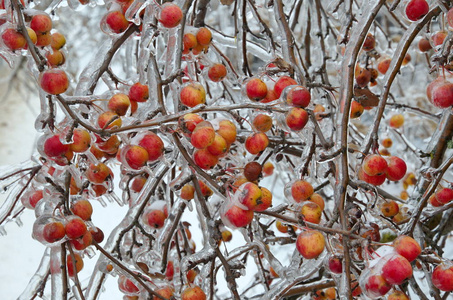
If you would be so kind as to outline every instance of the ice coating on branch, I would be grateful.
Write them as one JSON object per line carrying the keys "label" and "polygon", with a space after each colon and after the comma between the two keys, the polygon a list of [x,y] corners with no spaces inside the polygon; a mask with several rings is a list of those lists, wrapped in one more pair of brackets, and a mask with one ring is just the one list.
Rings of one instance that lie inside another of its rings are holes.
{"label": "ice coating on branch", "polygon": [[42,282],[45,278],[47,274],[50,270],[50,256],[51,248],[47,248],[44,252],[37,270],[31,278],[29,282],[26,287],[22,293],[18,298],[18,300],[26,300],[30,299],[37,293],[41,286]]}

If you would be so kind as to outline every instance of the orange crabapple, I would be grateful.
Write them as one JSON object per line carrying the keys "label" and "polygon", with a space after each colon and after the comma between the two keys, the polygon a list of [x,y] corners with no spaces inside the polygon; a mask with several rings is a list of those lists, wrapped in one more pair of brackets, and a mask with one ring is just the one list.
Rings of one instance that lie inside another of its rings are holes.
{"label": "orange crabapple", "polygon": [[227,152],[229,147],[229,146],[225,140],[222,136],[216,133],[215,136],[213,143],[207,147],[207,150],[213,155],[217,156],[221,156]]}
{"label": "orange crabapple", "polygon": [[181,294],[181,300],[206,300],[206,295],[202,289],[198,286],[194,285],[193,286],[189,286],[185,288]]}
{"label": "orange crabapple", "polygon": [[231,231],[230,231],[226,229],[225,229],[221,231],[221,235],[223,243],[224,242],[228,242],[232,240],[232,235]]}
{"label": "orange crabapple", "polygon": [[75,128],[73,132],[73,141],[69,146],[72,151],[77,153],[81,153],[86,151],[90,148],[91,142],[91,137],[90,133],[86,130],[81,128]]}
{"label": "orange crabapple", "polygon": [[395,201],[391,200],[390,201],[386,201],[380,204],[380,210],[383,216],[388,217],[392,217],[396,215],[399,211],[399,207],[397,203]]}
{"label": "orange crabapple", "polygon": [[197,41],[199,45],[203,46],[207,46],[211,43],[212,39],[212,35],[211,31],[207,28],[206,27],[202,27],[201,29],[200,27],[196,34]]}
{"label": "orange crabapple", "polygon": [[262,167],[262,172],[264,175],[265,176],[269,176],[273,174],[274,170],[274,166],[271,162],[267,161]]}
{"label": "orange crabapple", "polygon": [[387,300],[410,300],[410,299],[406,294],[401,291],[394,291],[388,296]]}
{"label": "orange crabapple", "polygon": [[255,184],[250,182],[247,182],[240,186],[238,190],[237,190],[235,194],[238,198],[239,203],[240,203],[245,206],[250,210],[255,210],[256,207],[261,204],[262,192],[260,188]]}
{"label": "orange crabapple", "polygon": [[50,45],[51,43],[51,35],[49,31],[48,33],[42,34],[37,34],[37,40],[35,44],[36,46],[41,47],[45,47]]}
{"label": "orange crabapple", "polygon": [[195,189],[193,185],[189,184],[186,184],[181,188],[180,197],[185,200],[190,200],[194,198]]}
{"label": "orange crabapple", "polygon": [[102,129],[112,129],[116,127],[118,128],[122,126],[122,121],[119,115],[112,111],[106,111],[98,116],[97,125]]}
{"label": "orange crabapple", "polygon": [[309,201],[305,201],[302,205],[300,212],[304,220],[304,221],[316,224],[319,224],[321,220],[322,214],[322,210],[319,205],[314,202]]}
{"label": "orange crabapple", "polygon": [[358,102],[354,100],[352,102],[351,100],[350,117],[352,119],[354,119],[359,117],[363,114],[364,110],[364,107]]}
{"label": "orange crabapple", "polygon": [[53,32],[55,33],[51,34],[51,48],[54,50],[58,50],[62,48],[66,44],[66,40],[64,35],[58,32]]}
{"label": "orange crabapple", "polygon": [[47,51],[45,55],[45,56],[49,65],[52,67],[57,67],[63,65],[65,62],[65,56],[62,51],[56,50],[51,51],[53,52]]}
{"label": "orange crabapple", "polygon": [[392,115],[389,121],[389,126],[393,128],[399,128],[403,126],[404,122],[404,116],[401,114],[396,114]]}
{"label": "orange crabapple", "polygon": [[229,120],[221,120],[219,123],[219,128],[217,129],[217,133],[223,137],[227,143],[229,145],[230,145],[235,142],[237,134],[237,129],[235,124]]}
{"label": "orange crabapple", "polygon": [[404,257],[410,262],[414,261],[421,253],[421,248],[418,242],[411,237],[405,235],[401,235],[396,238],[393,242],[393,246],[396,252]]}
{"label": "orange crabapple", "polygon": [[421,52],[427,52],[432,49],[432,47],[428,39],[424,37],[423,37],[419,40],[418,45],[418,47]]}
{"label": "orange crabapple", "polygon": [[191,33],[185,33],[183,37],[183,54],[187,54],[198,45],[197,39],[195,35]]}
{"label": "orange crabapple", "polygon": [[363,87],[362,88],[367,86],[371,79],[371,72],[368,70],[364,68],[360,68],[355,77],[356,81],[356,83],[359,87]]}
{"label": "orange crabapple", "polygon": [[146,165],[146,164],[149,159],[149,157],[147,149],[146,149],[141,146],[135,145],[131,145],[121,150],[125,152],[124,154],[124,158],[126,162],[129,167],[135,170],[137,170]]}
{"label": "orange crabapple", "polygon": [[325,204],[324,200],[321,195],[320,195],[317,193],[313,193],[307,200],[315,203],[322,209],[320,210],[324,210]]}
{"label": "orange crabapple", "polygon": [[295,202],[300,202],[304,201],[308,199],[313,195],[314,191],[313,186],[308,182],[304,180],[298,180],[291,184],[291,195]]}
{"label": "orange crabapple", "polygon": [[386,74],[390,66],[391,60],[391,58],[389,57],[382,57],[382,58],[378,60],[377,70],[382,74]]}
{"label": "orange crabapple", "polygon": [[254,127],[257,131],[264,132],[265,132],[269,131],[272,127],[273,120],[271,116],[264,114],[259,114],[255,116],[252,123]]}
{"label": "orange crabapple", "polygon": [[198,124],[204,121],[204,119],[200,116],[194,113],[188,113],[178,119],[178,123],[179,127],[183,132],[185,135],[190,136],[194,130],[197,124]]}
{"label": "orange crabapple", "polygon": [[120,116],[124,116],[129,108],[130,106],[130,100],[128,96],[124,94],[120,93],[114,95],[109,99],[108,104],[108,109],[114,112]]}
{"label": "orange crabapple", "polygon": [[448,34],[446,31],[442,30],[435,33],[431,36],[432,44],[433,42],[434,47],[442,45],[444,42],[444,41]]}
{"label": "orange crabapple", "polygon": [[[174,289],[170,286],[164,286],[166,287],[162,287],[156,290],[155,289],[156,294],[157,294],[167,299],[171,299],[174,294]],[[157,296],[153,296],[152,300],[160,300]]]}
{"label": "orange crabapple", "polygon": [[373,154],[366,156],[363,162],[362,167],[363,171],[369,176],[373,176],[385,174],[386,171],[388,167],[388,164],[386,160],[381,156],[377,154]]}
{"label": "orange crabapple", "polygon": [[87,231],[87,227],[85,223],[80,217],[76,216],[72,216],[72,217],[68,219],[65,225],[65,229],[66,235],[69,239],[76,239],[82,237]]}
{"label": "orange crabapple", "polygon": [[198,124],[197,124],[191,136],[191,143],[195,148],[200,149],[204,149],[211,145],[214,142],[216,135],[215,131],[211,123],[207,121],[204,121]]}
{"label": "orange crabapple", "polygon": [[211,154],[208,149],[198,149],[194,152],[193,157],[194,155],[194,161],[201,169],[208,170],[212,168],[217,164],[219,159],[218,156]]}
{"label": "orange crabapple", "polygon": [[90,164],[90,165],[86,172],[86,176],[89,181],[93,183],[100,184],[105,182],[109,176],[112,176],[112,172],[108,166],[107,167],[104,163],[100,163],[96,165],[94,164]]}
{"label": "orange crabapple", "polygon": [[220,63],[219,63],[212,65],[208,70],[208,77],[211,81],[215,82],[219,82],[223,80],[226,76],[227,75],[227,71],[226,67],[222,64]]}
{"label": "orange crabapple", "polygon": [[43,232],[42,232],[44,240],[49,243],[53,243],[62,239],[65,237],[66,233],[64,224],[58,221],[54,221],[54,222],[47,223],[43,228]]}
{"label": "orange crabapple", "polygon": [[93,210],[91,203],[87,200],[83,199],[77,201],[73,203],[71,207],[71,212],[72,210],[73,214],[79,217],[83,220],[90,220]]}

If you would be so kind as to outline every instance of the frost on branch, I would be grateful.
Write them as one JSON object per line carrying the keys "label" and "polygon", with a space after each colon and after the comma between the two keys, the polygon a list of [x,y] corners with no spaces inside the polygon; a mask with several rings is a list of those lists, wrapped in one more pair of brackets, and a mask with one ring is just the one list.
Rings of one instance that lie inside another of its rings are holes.
{"label": "frost on branch", "polygon": [[[0,55],[17,73],[26,68],[28,80],[34,84],[33,94],[39,96],[41,110],[34,126],[40,134],[34,158],[18,166],[3,167],[0,177],[2,191],[8,192],[0,210],[0,233],[5,235],[4,225],[12,220],[21,225],[20,216],[24,210],[34,210],[33,238],[47,247],[40,265],[20,298],[49,297],[53,299],[98,299],[114,277],[114,290],[125,299],[270,299],[310,297],[317,299],[377,298],[388,295],[388,299],[443,299],[453,290],[451,264],[451,225],[453,192],[451,182],[453,121],[452,117],[453,89],[451,56],[452,34],[446,31],[453,23],[449,5],[441,1],[295,1],[233,0],[209,1],[74,1],[29,3],[4,0],[0,31]],[[95,200],[104,206],[122,206],[123,216],[104,215],[117,223],[111,232],[93,214]],[[90,260],[97,260],[94,267],[87,271]]]}

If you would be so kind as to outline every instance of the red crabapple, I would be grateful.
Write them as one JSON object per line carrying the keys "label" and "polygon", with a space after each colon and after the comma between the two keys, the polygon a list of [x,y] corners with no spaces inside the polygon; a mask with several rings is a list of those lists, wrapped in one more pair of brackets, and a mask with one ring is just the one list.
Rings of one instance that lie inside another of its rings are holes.
{"label": "red crabapple", "polygon": [[255,155],[265,150],[269,143],[269,140],[265,133],[259,132],[248,136],[245,142],[245,147],[248,152]]}
{"label": "red crabapple", "polygon": [[77,153],[81,153],[86,151],[90,148],[91,142],[91,136],[89,132],[87,130],[79,128],[75,128],[73,132],[73,142],[68,146],[70,146],[70,150]]}
{"label": "red crabapple", "polygon": [[268,103],[278,99],[279,97],[278,98],[274,90],[275,89],[269,89],[268,88],[267,93],[264,99],[260,100],[261,103]]}
{"label": "red crabapple", "polygon": [[381,185],[385,182],[386,178],[386,175],[384,174],[374,176],[370,176],[365,173],[363,169],[364,168],[360,168],[358,174],[359,181],[360,180],[362,180],[370,184],[377,186]]}
{"label": "red crabapple", "polygon": [[35,44],[36,46],[41,47],[45,47],[50,45],[51,43],[51,36],[50,32],[48,32],[44,34],[38,34],[37,36],[37,40]]}
{"label": "red crabapple", "polygon": [[71,210],[74,214],[74,215],[78,216],[83,220],[90,220],[93,210],[91,203],[87,200],[80,200],[76,202],[71,206]]}
{"label": "red crabapple", "polygon": [[181,300],[206,300],[206,295],[202,289],[198,286],[188,286],[188,287],[184,289],[184,290],[181,294]]}
{"label": "red crabapple", "polygon": [[288,104],[296,107],[300,107],[304,108],[308,106],[310,102],[311,98],[311,94],[310,93],[305,87],[301,86],[297,86],[293,88],[288,92],[286,100]]}
{"label": "red crabapple", "polygon": [[215,64],[209,68],[208,73],[208,78],[214,82],[219,82],[223,80],[227,74],[227,70],[225,66],[223,64],[217,63],[219,64]]}
{"label": "red crabapple", "polygon": [[149,161],[155,161],[161,157],[164,151],[164,144],[161,138],[156,134],[152,132],[147,132],[145,136],[140,140],[139,145],[140,146],[144,148],[148,153],[148,157]]}
{"label": "red crabapple", "polygon": [[382,268],[382,275],[389,284],[398,285],[402,284],[405,280],[411,277],[413,272],[412,267],[409,261],[404,257],[398,254],[390,254],[392,257],[386,262]]}
{"label": "red crabapple", "polygon": [[218,156],[222,155],[226,153],[228,149],[228,145],[224,138],[220,135],[219,134],[215,134],[215,137],[213,143],[207,147],[207,150],[213,155]]}
{"label": "red crabapple", "polygon": [[13,28],[8,28],[3,31],[2,36],[3,43],[12,51],[21,49],[25,48],[26,44],[26,40],[24,36]]}
{"label": "red crabapple", "polygon": [[440,108],[445,108],[449,107],[453,105],[453,83],[451,83],[447,81],[438,82],[438,83],[432,87],[431,96],[431,102],[436,106]]}
{"label": "red crabapple", "polygon": [[390,156],[387,160],[388,166],[385,172],[386,174],[387,179],[391,180],[392,181],[397,181],[402,179],[405,175],[407,171],[407,167],[405,161],[395,156]]}
{"label": "red crabapple", "polygon": [[274,165],[270,162],[269,161],[267,162],[263,165],[262,173],[263,171],[264,176],[269,176],[273,174],[274,169]]}
{"label": "red crabapple", "polygon": [[362,88],[367,86],[371,79],[371,72],[368,70],[364,68],[360,68],[355,77],[357,85]]}
{"label": "red crabapple", "polygon": [[97,243],[101,243],[104,239],[104,234],[102,230],[100,228],[96,227],[95,229],[91,229],[90,232],[92,236],[94,241]]}
{"label": "red crabapple", "polygon": [[208,149],[199,149],[194,152],[194,161],[196,165],[205,170],[208,170],[214,167],[218,162],[218,156],[211,154]]}
{"label": "red crabapple", "polygon": [[395,291],[389,295],[387,299],[388,300],[410,300],[410,298],[404,293],[400,291]]}
{"label": "red crabapple", "polygon": [[261,79],[257,78],[253,78],[248,81],[247,82],[245,89],[246,87],[246,93],[249,99],[253,101],[257,101],[261,100],[265,98],[267,94],[267,86]]}
{"label": "red crabapple", "polygon": [[181,129],[185,135],[190,136],[195,128],[197,124],[198,124],[204,121],[204,119],[200,116],[194,113],[188,113],[178,119],[178,124]]}
{"label": "red crabapple", "polygon": [[298,251],[304,258],[308,259],[312,259],[316,258],[324,251],[325,243],[325,239],[323,235],[319,231],[315,230],[306,230],[299,234],[296,241],[296,247]]}
{"label": "red crabapple", "polygon": [[279,98],[283,90],[288,86],[293,85],[297,85],[297,83],[295,80],[288,76],[281,76],[275,84],[274,89],[277,98]]}
{"label": "red crabapple", "polygon": [[122,150],[125,151],[124,156],[125,160],[131,169],[137,170],[146,165],[147,161],[149,160],[149,156],[147,150],[144,148],[140,146],[135,145],[131,145],[131,146],[124,149]]}
{"label": "red crabapple", "polygon": [[341,274],[343,269],[342,268],[342,260],[338,257],[334,256],[330,256],[328,260],[328,267],[331,272],[337,274]]}
{"label": "red crabapple", "polygon": [[38,36],[39,35],[40,35],[48,33],[52,28],[52,21],[48,15],[44,14],[38,14],[33,16],[30,22],[30,28],[34,30]]}
{"label": "red crabapple", "polygon": [[433,272],[432,275],[432,282],[434,286],[443,291],[449,292],[453,291],[453,266],[449,263],[444,263],[435,267]]}
{"label": "red crabapple", "polygon": [[65,230],[65,226],[60,222],[50,222],[43,227],[43,239],[49,243],[53,243],[60,240],[64,238],[66,233]]}
{"label": "red crabapple", "polygon": [[319,205],[314,202],[309,201],[305,201],[301,208],[300,212],[304,220],[304,221],[316,224],[319,224],[321,220],[322,214],[322,210]]}
{"label": "red crabapple", "polygon": [[424,38],[421,38],[418,44],[418,47],[421,52],[426,52],[432,49],[432,47],[428,39],[423,37]]}
{"label": "red crabapple", "polygon": [[183,37],[183,54],[187,54],[198,45],[197,39],[195,35],[191,33],[185,33]]}
{"label": "red crabapple", "polygon": [[133,282],[123,275],[120,275],[118,279],[118,286],[121,292],[122,292],[128,295],[136,295],[138,294],[140,290],[138,288]]}
{"label": "red crabapple", "polygon": [[77,239],[70,240],[71,245],[77,250],[80,251],[85,249],[91,245],[92,245],[93,238],[91,232],[89,231],[87,231],[83,236]]}
{"label": "red crabapple", "polygon": [[303,129],[307,123],[309,117],[307,112],[303,108],[295,107],[293,108],[287,112],[285,120],[286,124],[289,128],[290,129],[294,131],[298,131]]}
{"label": "red crabapple", "polygon": [[69,239],[76,239],[84,235],[87,231],[87,227],[84,221],[79,217],[71,217],[67,222],[65,226],[65,228],[66,234]]}
{"label": "red crabapple", "polygon": [[363,160],[362,168],[365,173],[370,176],[373,176],[385,174],[386,171],[388,167],[388,163],[387,162],[382,156],[376,154],[372,154],[365,157],[364,162]]}
{"label": "red crabapple", "polygon": [[204,104],[206,101],[206,93],[204,87],[199,83],[197,82],[193,82],[186,85],[181,89],[180,94],[180,99],[182,104],[189,107],[194,107],[200,104]]}
{"label": "red crabapple", "polygon": [[[174,294],[174,291],[172,287],[171,286],[168,286],[160,288],[156,290],[155,289],[156,294],[157,294],[167,299],[171,299]],[[160,300],[160,298],[153,296],[152,300]],[[192,271],[191,269],[190,271]]]}
{"label": "red crabapple", "polygon": [[324,200],[321,195],[320,195],[317,193],[313,193],[308,200],[309,201],[316,203],[321,209],[322,210],[324,210],[325,204]]}
{"label": "red crabapple", "polygon": [[392,217],[399,213],[399,208],[398,204],[395,201],[391,200],[389,201],[384,202],[380,205],[380,209],[383,216],[388,217]]}
{"label": "red crabapple", "polygon": [[30,196],[30,193],[28,199],[28,203],[31,208],[35,208],[38,202],[42,199],[43,199],[43,190],[37,190],[33,192],[32,192]]}
{"label": "red crabapple", "polygon": [[368,295],[369,296],[375,298],[382,296],[388,293],[392,286],[388,283],[384,277],[384,276],[377,274],[370,276],[365,284],[365,289]]}
{"label": "red crabapple", "polygon": [[111,171],[109,167],[108,167],[103,163],[96,164],[98,165],[90,164],[90,165],[86,172],[86,176],[87,178],[90,182],[99,184],[104,183],[107,178],[111,175]]}
{"label": "red crabapple", "polygon": [[294,182],[291,186],[291,194],[295,202],[300,202],[308,199],[313,195],[314,191],[313,186],[308,182],[303,180],[299,180]]}
{"label": "red crabapple", "polygon": [[229,146],[230,145],[236,140],[237,131],[236,127],[234,123],[228,120],[221,120],[219,123],[219,127],[217,131],[217,133],[223,137]]}
{"label": "red crabapple", "polygon": [[255,210],[255,207],[261,203],[261,199],[262,195],[261,189],[255,184],[250,182],[247,182],[240,186],[238,190],[236,192],[234,197],[238,196],[238,201],[245,206],[250,210]]}
{"label": "red crabapple", "polygon": [[435,47],[438,46],[442,45],[444,41],[448,34],[446,31],[441,30],[432,35],[431,38],[432,42]]}
{"label": "red crabapple", "polygon": [[149,89],[147,85],[145,84],[141,84],[139,81],[131,86],[128,96],[131,101],[140,102],[145,102],[148,100],[149,96]]}
{"label": "red crabapple", "polygon": [[405,10],[407,18],[412,21],[416,21],[424,17],[429,11],[429,6],[426,0],[411,0],[407,5]]}
{"label": "red crabapple", "polygon": [[203,121],[197,125],[192,133],[191,138],[191,143],[195,148],[200,149],[204,149],[211,145],[214,142],[215,138],[215,131],[211,123],[207,121]]}
{"label": "red crabapple", "polygon": [[168,28],[172,28],[178,26],[181,22],[183,15],[181,8],[178,5],[168,2],[163,5],[158,19],[161,24],[165,27]]}
{"label": "red crabapple", "polygon": [[396,252],[404,257],[410,262],[414,261],[421,253],[421,248],[418,242],[413,239],[412,237],[404,235],[402,235],[398,237],[393,241],[393,246]]}
{"label": "red crabapple", "polygon": [[238,227],[244,227],[251,223],[253,219],[255,213],[251,210],[245,210],[235,205],[232,205],[225,213],[225,217],[233,226]]}
{"label": "red crabapple", "polygon": [[128,96],[124,94],[120,93],[113,95],[108,102],[108,109],[114,112],[120,116],[124,116],[126,113],[130,105],[130,100]]}
{"label": "red crabapple", "polygon": [[43,72],[40,76],[40,85],[43,90],[48,93],[53,95],[62,94],[68,89],[69,85],[69,80],[66,73],[62,70],[58,69],[51,69]]}
{"label": "red crabapple", "polygon": [[166,219],[166,216],[163,210],[158,209],[154,209],[154,210],[149,211],[147,215],[146,216],[146,221],[148,225],[154,228],[162,228]]}
{"label": "red crabapple", "polygon": [[59,135],[55,135],[50,137],[44,142],[44,154],[45,154],[50,157],[57,157],[65,155],[68,151],[69,149],[69,145],[67,144],[63,144],[61,143]]}
{"label": "red crabapple", "polygon": [[436,196],[436,200],[443,205],[448,203],[452,201],[453,199],[453,190],[449,188],[442,188],[435,194]]}

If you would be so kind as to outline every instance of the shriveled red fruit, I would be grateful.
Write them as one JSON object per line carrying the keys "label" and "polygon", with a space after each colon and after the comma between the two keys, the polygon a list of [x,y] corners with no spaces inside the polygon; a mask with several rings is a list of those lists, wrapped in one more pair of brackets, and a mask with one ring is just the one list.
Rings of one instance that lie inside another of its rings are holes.
{"label": "shriveled red fruit", "polygon": [[202,46],[208,46],[211,42],[212,38],[212,34],[210,30],[208,28],[204,27],[201,27],[197,32],[196,36],[198,44]]}
{"label": "shriveled red fruit", "polygon": [[371,72],[368,70],[364,68],[360,68],[359,72],[358,73],[355,78],[356,80],[356,84],[360,87],[366,87],[370,81],[371,79]]}
{"label": "shriveled red fruit", "polygon": [[155,161],[161,157],[164,151],[164,144],[161,138],[156,134],[152,132],[148,132],[139,142],[139,146],[143,147],[148,153],[148,157],[149,161]]}
{"label": "shriveled red fruit", "polygon": [[350,117],[352,119],[354,119],[359,117],[363,114],[364,110],[364,107],[358,102],[354,100],[352,102],[351,100]]}
{"label": "shriveled red fruit", "polygon": [[148,153],[146,149],[140,146],[134,145],[132,145],[126,149],[126,154],[125,152],[124,157],[126,161],[130,168],[137,170],[146,165],[147,160],[148,161],[149,157]]}
{"label": "shriveled red fruit", "polygon": [[60,240],[64,238],[66,233],[65,230],[65,226],[60,222],[50,222],[43,227],[43,239],[49,243],[53,243]]}
{"label": "shriveled red fruit", "polygon": [[393,241],[393,246],[396,252],[404,257],[410,262],[414,261],[421,253],[421,248],[418,242],[411,237],[406,235],[402,235],[398,237]]}
{"label": "shriveled red fruit", "polygon": [[61,143],[59,135],[55,135],[53,136],[48,138],[44,143],[44,149],[43,149],[45,154],[50,157],[56,157],[65,155],[68,151],[69,150],[69,146],[70,145]]}
{"label": "shriveled red fruit", "polygon": [[429,6],[426,0],[411,0],[407,5],[405,11],[407,18],[412,21],[416,21],[424,17],[429,11]]}
{"label": "shriveled red fruit", "polygon": [[382,296],[388,293],[392,286],[388,283],[387,282],[384,276],[377,274],[369,277],[365,285],[365,289],[367,293],[370,297],[376,298],[380,296]]}
{"label": "shriveled red fruit", "polygon": [[6,47],[13,51],[25,48],[26,44],[26,40],[24,36],[13,28],[8,28],[3,31],[2,36],[3,43],[4,43]]}
{"label": "shriveled red fruit", "polygon": [[432,49],[432,47],[428,39],[423,37],[424,38],[421,38],[418,44],[418,47],[421,52],[426,52]]}
{"label": "shriveled red fruit", "polygon": [[199,149],[194,152],[194,160],[197,165],[201,168],[205,170],[208,170],[214,167],[218,162],[218,156],[211,154],[208,149]]}
{"label": "shriveled red fruit", "polygon": [[87,231],[87,227],[85,223],[81,218],[77,217],[74,217],[67,221],[65,228],[66,234],[69,239],[76,239],[84,235]]}
{"label": "shriveled red fruit", "polygon": [[313,195],[314,191],[313,186],[308,182],[304,180],[299,180],[295,182],[294,182],[291,187],[291,194],[293,198],[296,202],[300,202],[308,199]]}
{"label": "shriveled red fruit", "polygon": [[84,265],[83,260],[79,254],[75,253],[74,252],[74,257],[75,261],[73,261],[72,255],[67,255],[66,259],[67,265],[68,276],[73,277],[76,272],[77,273],[78,273],[82,270]]}
{"label": "shriveled red fruit", "polygon": [[104,234],[102,230],[100,228],[96,227],[95,229],[91,229],[90,232],[92,235],[94,241],[98,243],[101,243],[104,239]]}
{"label": "shriveled red fruit", "polygon": [[376,41],[374,36],[370,33],[368,33],[363,44],[362,49],[365,51],[370,51],[374,49],[376,45]]}
{"label": "shriveled red fruit", "polygon": [[297,83],[295,80],[288,76],[281,76],[278,81],[275,83],[274,90],[277,98],[279,98],[283,90],[288,86],[293,85],[297,85]]}
{"label": "shriveled red fruit", "polygon": [[163,5],[162,4],[162,9],[159,16],[159,21],[164,27],[168,28],[172,28],[178,26],[181,22],[183,15],[181,8],[177,5],[173,3],[167,2]]}
{"label": "shriveled red fruit", "polygon": [[306,230],[299,234],[296,241],[296,247],[298,251],[304,258],[308,259],[312,259],[317,257],[324,251],[325,243],[325,239],[323,235],[319,231],[315,230]]}
{"label": "shriveled red fruit", "polygon": [[249,99],[253,101],[257,101],[261,100],[265,98],[267,94],[267,86],[261,79],[257,78],[251,78],[247,83],[245,89],[246,87],[246,93]]}
{"label": "shriveled red fruit", "polygon": [[181,89],[180,94],[180,99],[182,104],[189,107],[193,107],[200,104],[204,104],[206,101],[206,92],[204,88],[200,83],[196,82],[193,82],[186,85]]}
{"label": "shriveled red fruit", "polygon": [[453,291],[453,265],[450,263],[444,263],[435,267],[433,272],[432,275],[432,284],[440,290],[448,292]]}
{"label": "shriveled red fruit", "polygon": [[248,136],[245,143],[245,147],[248,152],[255,155],[266,149],[269,143],[269,140],[265,133],[259,132],[257,133],[253,133],[252,135]]}
{"label": "shriveled red fruit", "polygon": [[311,95],[309,91],[305,87],[301,86],[298,86],[293,88],[288,92],[286,100],[288,104],[293,106],[305,108],[309,105],[311,99]]}
{"label": "shriveled red fruit", "polygon": [[286,113],[285,121],[290,130],[298,131],[303,129],[307,123],[309,117],[307,111],[302,108],[296,107],[295,107],[290,110]]}
{"label": "shriveled red fruit", "polygon": [[230,231],[226,229],[222,231],[221,230],[222,241],[224,242],[228,242],[232,240],[232,235],[231,231]]}
{"label": "shriveled red fruit", "polygon": [[253,161],[255,162],[250,162],[245,165],[244,170],[243,172],[245,177],[250,181],[254,181],[258,180],[261,176],[262,167],[260,163]]}
{"label": "shriveled red fruit", "polygon": [[181,294],[181,300],[206,300],[206,295],[202,289],[198,286],[188,286],[188,287],[184,289],[184,290]]}
{"label": "shriveled red fruit", "polygon": [[251,220],[252,222],[254,216],[254,212],[251,210],[245,210],[235,205],[233,205],[225,212],[225,216],[226,218],[233,226],[238,227],[244,227],[251,223]]}
{"label": "shriveled red fruit", "polygon": [[48,33],[52,28],[52,21],[48,15],[44,14],[38,14],[33,16],[30,22],[30,28],[34,30],[35,31],[37,35],[44,34]]}
{"label": "shriveled red fruit", "polygon": [[215,82],[219,82],[223,80],[227,74],[227,70],[225,66],[223,64],[217,63],[219,64],[215,64],[209,68],[208,73],[208,75],[209,79]]}
{"label": "shriveled red fruit", "polygon": [[431,37],[432,42],[435,48],[436,47],[441,45],[445,42],[444,41],[448,34],[446,31],[442,30],[433,34]]}
{"label": "shriveled red fruit", "polygon": [[43,72],[40,76],[40,85],[43,90],[48,93],[53,95],[62,94],[68,89],[69,85],[69,80],[66,73],[62,70],[58,69],[51,69]]}
{"label": "shriveled red fruit", "polygon": [[163,210],[158,209],[154,209],[154,210],[149,211],[146,217],[146,222],[147,220],[148,225],[154,228],[162,228],[164,224],[166,217],[166,216]]}
{"label": "shriveled red fruit", "polygon": [[141,84],[139,81],[131,86],[128,96],[131,101],[140,102],[145,102],[148,100],[149,96],[149,89],[147,85],[145,84]]}
{"label": "shriveled red fruit", "polygon": [[388,164],[386,160],[381,156],[376,154],[371,154],[373,155],[368,155],[364,160],[362,166],[363,171],[368,175],[371,176],[381,175],[385,173],[388,167]]}
{"label": "shriveled red fruit", "polygon": [[382,275],[389,284],[396,285],[401,285],[404,281],[412,276],[413,271],[409,261],[404,257],[398,254],[392,257],[386,262],[382,268]]}
{"label": "shriveled red fruit", "polygon": [[71,210],[74,214],[75,215],[79,216],[79,217],[84,220],[88,220],[92,218],[91,217],[93,210],[91,203],[87,200],[80,200],[72,204]]}
{"label": "shriveled red fruit", "polygon": [[405,175],[407,171],[407,167],[405,161],[395,156],[392,156],[387,159],[388,165],[388,167],[385,172],[386,174],[387,179],[391,180],[392,181],[397,181],[402,179]]}

